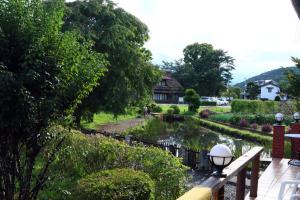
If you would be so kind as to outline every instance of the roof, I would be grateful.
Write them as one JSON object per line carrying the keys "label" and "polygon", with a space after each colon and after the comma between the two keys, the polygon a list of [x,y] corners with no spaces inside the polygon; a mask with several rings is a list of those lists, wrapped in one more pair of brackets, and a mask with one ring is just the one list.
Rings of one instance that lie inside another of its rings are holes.
{"label": "roof", "polygon": [[162,76],[162,81],[165,80],[166,82],[166,86],[162,86],[157,84],[154,88],[154,92],[158,92],[175,93],[182,93],[184,89],[182,85],[173,77],[172,77],[171,73],[167,72],[166,71],[163,77]]}
{"label": "roof", "polygon": [[267,79],[269,80],[260,80],[253,82],[256,84],[261,87],[267,85],[267,84],[271,84],[278,87],[279,84],[275,81],[271,79]]}

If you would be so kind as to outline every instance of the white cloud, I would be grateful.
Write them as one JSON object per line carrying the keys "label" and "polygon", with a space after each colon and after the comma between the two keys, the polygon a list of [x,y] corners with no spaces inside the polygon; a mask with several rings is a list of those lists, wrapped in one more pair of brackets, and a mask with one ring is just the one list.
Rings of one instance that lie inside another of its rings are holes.
{"label": "white cloud", "polygon": [[149,27],[151,40],[145,45],[153,52],[154,63],[159,63],[163,60],[172,60],[181,58],[183,48],[187,45],[196,42],[200,43],[204,42],[213,44],[216,48],[220,48],[225,50],[236,59],[236,69],[234,73],[235,82],[251,76],[258,74],[267,70],[281,66],[290,66],[294,64],[290,61],[290,56],[300,56],[300,23],[290,1],[280,0],[225,0],[227,1],[218,0],[116,0],[119,6],[138,17]]}

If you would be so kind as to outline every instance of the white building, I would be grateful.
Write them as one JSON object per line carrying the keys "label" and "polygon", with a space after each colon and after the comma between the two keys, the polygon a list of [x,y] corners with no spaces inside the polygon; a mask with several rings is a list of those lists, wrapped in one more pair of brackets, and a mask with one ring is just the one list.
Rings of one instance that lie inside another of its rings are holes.
{"label": "white building", "polygon": [[260,95],[257,97],[260,99],[271,100],[275,100],[276,96],[279,96],[280,94],[280,88],[278,83],[272,80],[264,80],[264,82],[259,82],[258,84],[260,87]]}
{"label": "white building", "polygon": [[[267,100],[275,100],[276,96],[278,96],[282,99],[280,100],[286,100],[286,94],[283,98],[280,94],[280,89],[279,85],[276,81],[272,80],[261,80],[253,82],[256,84],[260,87],[260,93],[257,97],[258,99]],[[241,94],[244,99],[247,99],[247,94],[248,93],[244,92]]]}

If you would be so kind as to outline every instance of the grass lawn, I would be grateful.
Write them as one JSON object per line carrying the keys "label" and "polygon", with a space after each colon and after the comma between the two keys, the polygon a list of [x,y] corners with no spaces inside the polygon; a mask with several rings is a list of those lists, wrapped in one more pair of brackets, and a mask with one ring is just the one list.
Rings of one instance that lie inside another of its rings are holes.
{"label": "grass lawn", "polygon": [[81,124],[84,128],[91,129],[95,129],[97,126],[109,123],[117,123],[125,120],[132,119],[137,117],[137,115],[135,112],[123,115],[119,115],[115,118],[113,114],[110,113],[100,112],[96,114],[94,114],[94,118],[93,122],[90,122],[82,121]]}

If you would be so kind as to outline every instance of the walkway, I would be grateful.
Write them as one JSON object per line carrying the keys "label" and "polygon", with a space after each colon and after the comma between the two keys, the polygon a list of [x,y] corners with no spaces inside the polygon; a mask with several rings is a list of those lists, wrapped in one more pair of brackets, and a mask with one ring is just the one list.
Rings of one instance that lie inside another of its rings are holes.
{"label": "walkway", "polygon": [[[264,172],[260,178],[259,177],[258,187],[258,191],[257,196],[258,197],[254,198],[249,197],[249,193],[245,199],[247,200],[276,200],[278,196],[281,184],[282,181],[293,180],[295,179],[297,171],[298,172],[300,172],[300,168],[295,166],[292,166],[288,164],[289,159],[276,159],[274,158],[272,162]],[[287,197],[283,199],[289,199],[290,194],[291,190],[292,189],[288,188],[284,196]]]}
{"label": "walkway", "polygon": [[96,127],[97,131],[101,132],[116,133],[121,133],[126,131],[127,129],[132,128],[141,124],[144,122],[144,118],[134,118],[136,119],[132,119],[123,121],[116,123],[109,123],[104,125],[100,125]]}

